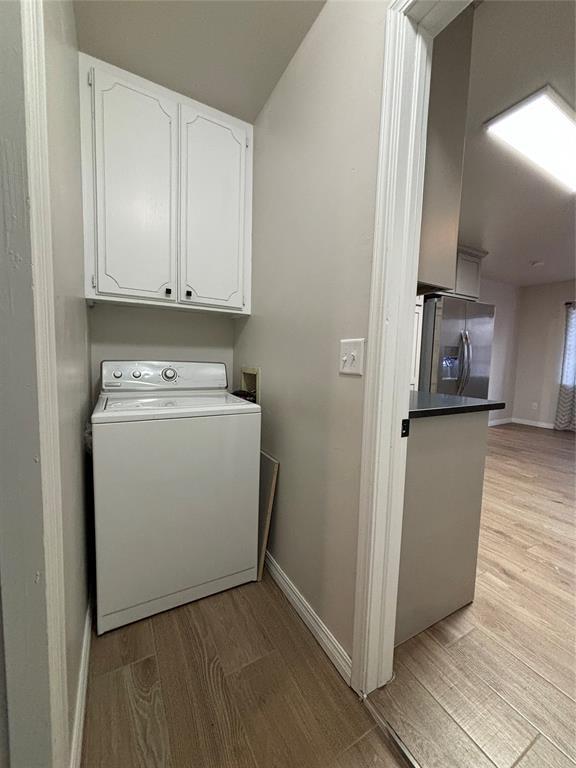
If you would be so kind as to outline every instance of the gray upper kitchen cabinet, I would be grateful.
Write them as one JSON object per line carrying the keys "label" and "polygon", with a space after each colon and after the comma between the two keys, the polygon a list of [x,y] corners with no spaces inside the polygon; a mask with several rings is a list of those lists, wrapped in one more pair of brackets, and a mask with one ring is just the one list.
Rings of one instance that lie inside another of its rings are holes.
{"label": "gray upper kitchen cabinet", "polygon": [[80,77],[85,249],[85,297],[94,300],[169,306],[177,308],[250,314],[252,170],[252,126],[242,121],[96,59],[80,53]]}
{"label": "gray upper kitchen cabinet", "polygon": [[468,96],[473,20],[473,10],[470,6],[452,22],[434,41],[430,91],[430,107],[428,119],[423,206],[418,278],[419,284],[454,291],[456,283],[456,267]]}
{"label": "gray upper kitchen cabinet", "polygon": [[480,294],[481,261],[488,253],[482,250],[469,248],[461,245],[458,249],[457,259],[455,293],[458,295],[478,299]]}

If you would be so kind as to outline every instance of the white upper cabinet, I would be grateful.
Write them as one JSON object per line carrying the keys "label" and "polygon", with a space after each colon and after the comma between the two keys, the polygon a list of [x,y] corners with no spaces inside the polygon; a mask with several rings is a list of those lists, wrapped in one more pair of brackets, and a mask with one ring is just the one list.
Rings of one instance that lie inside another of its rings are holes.
{"label": "white upper cabinet", "polygon": [[246,171],[247,129],[241,122],[200,108],[182,105],[180,114],[181,168],[181,219],[180,242],[181,252],[180,297],[193,303],[242,309],[244,301],[243,270],[245,245]]}
{"label": "white upper cabinet", "polygon": [[166,98],[162,98],[115,75],[95,69],[93,77],[95,142],[97,249],[97,287],[99,292],[123,296],[176,300],[177,128],[177,104]]}
{"label": "white upper cabinet", "polygon": [[94,300],[161,305],[245,314],[250,312],[252,165],[252,126],[94,58],[80,54],[82,149],[86,269],[86,297]]}

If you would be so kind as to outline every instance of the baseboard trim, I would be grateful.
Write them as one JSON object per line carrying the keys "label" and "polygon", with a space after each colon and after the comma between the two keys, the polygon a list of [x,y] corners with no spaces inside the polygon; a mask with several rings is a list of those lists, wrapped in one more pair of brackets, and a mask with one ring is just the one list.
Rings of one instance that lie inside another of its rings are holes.
{"label": "baseboard trim", "polygon": [[554,429],[554,424],[552,423],[542,422],[516,418],[512,418],[511,421],[514,423],[529,426],[548,429]]}
{"label": "baseboard trim", "polygon": [[504,418],[502,419],[497,419],[489,421],[488,427],[489,426],[490,427],[494,426],[498,426],[508,424],[513,422],[512,418]]}
{"label": "baseboard trim", "polygon": [[267,550],[266,557],[266,564],[271,576],[315,638],[333,664],[349,686],[351,681],[351,658],[290,579]]}
{"label": "baseboard trim", "polygon": [[70,768],[80,768],[81,762],[83,737],[88,681],[89,660],[92,626],[92,617],[91,606],[89,605],[87,611],[85,621],[78,681],[74,720],[71,740],[70,753]]}

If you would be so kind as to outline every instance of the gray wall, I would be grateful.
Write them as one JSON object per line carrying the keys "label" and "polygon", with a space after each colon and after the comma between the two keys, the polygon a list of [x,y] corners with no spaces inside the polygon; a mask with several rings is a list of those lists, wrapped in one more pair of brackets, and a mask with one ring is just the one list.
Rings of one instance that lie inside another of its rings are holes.
{"label": "gray wall", "polygon": [[489,424],[506,419],[512,419],[513,413],[516,367],[517,341],[517,322],[519,295],[520,289],[516,286],[506,283],[486,279],[482,279],[480,287],[480,301],[495,305],[495,319],[488,398],[496,400],[502,400],[507,403],[504,410],[490,412]]}
{"label": "gray wall", "polygon": [[276,560],[348,652],[352,646],[363,395],[363,378],[338,376],[339,339],[367,335],[377,167],[385,10],[385,2],[327,2],[256,121],[253,251],[254,312],[250,319],[238,321],[234,358],[237,378],[242,364],[262,367],[263,447],[279,459],[281,466],[270,548]]}
{"label": "gray wall", "polygon": [[515,419],[527,420],[549,426],[553,426],[558,396],[562,360],[565,323],[565,302],[576,300],[576,286],[574,280],[549,284],[523,287],[520,292],[518,315],[518,345],[513,415]]}
{"label": "gray wall", "polygon": [[[20,4],[16,2],[0,2],[0,397],[0,580],[2,588],[2,618],[6,664],[6,686],[10,703],[9,722],[11,768],[46,768],[50,753],[50,723],[43,534],[43,514],[41,490],[34,317],[29,223],[27,201],[26,135],[22,62]],[[7,762],[5,710],[0,701],[0,764]]]}
{"label": "gray wall", "polygon": [[232,370],[234,335],[234,320],[222,316],[178,310],[98,304],[89,310],[91,349],[92,385],[93,392],[97,394],[100,361],[107,359],[156,359],[193,360],[226,363],[229,377],[232,378]]}
{"label": "gray wall", "polygon": [[83,293],[83,249],[77,45],[72,3],[51,0],[44,2],[50,183],[52,222],[58,385],[63,528],[67,665],[70,723],[72,725],[75,710],[83,635],[87,608],[86,528],[83,433],[89,405],[89,361],[87,311]]}

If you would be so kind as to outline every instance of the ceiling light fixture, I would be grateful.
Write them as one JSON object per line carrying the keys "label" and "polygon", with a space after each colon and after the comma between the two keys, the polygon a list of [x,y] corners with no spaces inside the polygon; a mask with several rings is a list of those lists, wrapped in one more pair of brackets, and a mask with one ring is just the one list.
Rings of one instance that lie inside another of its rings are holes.
{"label": "ceiling light fixture", "polygon": [[570,106],[548,85],[488,121],[485,125],[489,134],[504,142],[554,178],[572,192],[576,192],[576,115]]}

